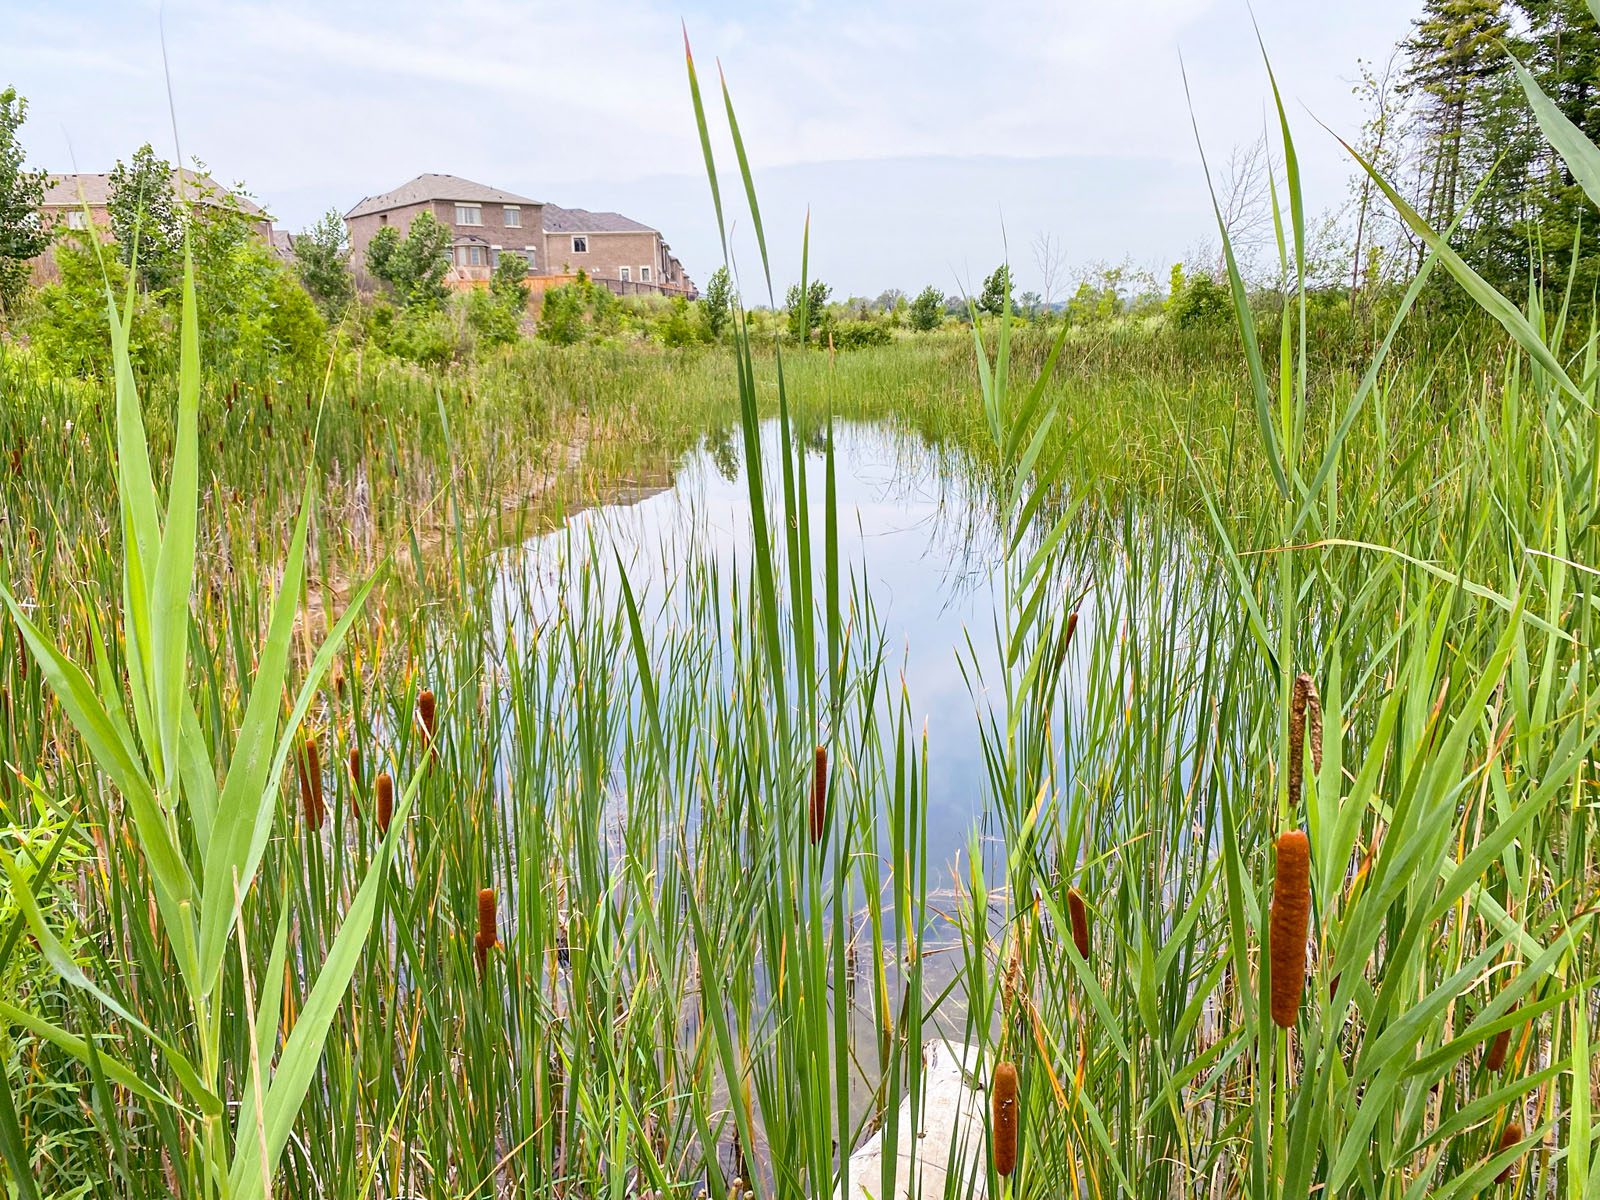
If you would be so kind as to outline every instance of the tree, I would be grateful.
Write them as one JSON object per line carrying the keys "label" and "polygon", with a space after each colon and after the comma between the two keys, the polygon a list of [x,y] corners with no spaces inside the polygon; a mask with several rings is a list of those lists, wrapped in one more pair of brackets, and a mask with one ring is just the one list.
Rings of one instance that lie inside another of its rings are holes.
{"label": "tree", "polygon": [[820,327],[831,288],[821,280],[812,280],[803,293],[800,284],[790,285],[786,297],[789,333],[801,344],[809,343],[811,334]]}
{"label": "tree", "polygon": [[437,306],[447,294],[444,279],[449,269],[451,231],[428,212],[424,212],[413,220],[407,233],[403,238],[396,227],[388,226],[381,228],[368,245],[365,262],[372,275],[388,284],[404,306],[427,308]]}
{"label": "tree", "polygon": [[0,91],[0,319],[4,319],[14,308],[26,284],[29,261],[48,247],[50,235],[40,219],[39,209],[43,198],[45,177],[42,173],[26,171],[18,131],[26,119],[27,103],[12,87]]}
{"label": "tree", "polygon": [[330,209],[311,228],[293,238],[296,271],[300,282],[327,320],[338,320],[356,293],[348,261],[350,249],[346,227],[337,210]]}
{"label": "tree", "polygon": [[997,317],[1009,309],[1015,311],[1015,305],[1011,296],[1012,282],[1008,264],[1003,263],[986,279],[977,302],[977,307],[980,311]]}
{"label": "tree", "polygon": [[[27,329],[30,343],[42,360],[63,375],[85,378],[109,378],[113,368],[113,350],[105,299],[108,282],[120,302],[126,283],[127,268],[113,255],[103,256],[93,230],[67,230],[55,245],[56,279],[39,289]],[[163,343],[160,311],[153,295],[136,292],[128,317],[133,328],[128,348],[135,371],[142,374],[156,368]]]}
{"label": "tree", "polygon": [[157,157],[148,142],[135,152],[130,163],[117,162],[109,177],[108,216],[122,264],[135,267],[137,280],[146,291],[165,291],[175,286],[181,277],[183,231],[173,186],[173,169],[170,163]]}
{"label": "tree", "polygon": [[1407,58],[1403,88],[1421,93],[1425,101],[1421,110],[1425,165],[1425,188],[1421,205],[1424,217],[1436,228],[1448,227],[1486,168],[1475,153],[1482,143],[1473,135],[1481,126],[1486,107],[1495,93],[1504,91],[1509,64],[1501,47],[1510,32],[1502,0],[1425,0],[1421,14],[1414,22],[1412,36],[1402,45]]}
{"label": "tree", "polygon": [[725,264],[717,268],[708,281],[706,290],[700,302],[702,318],[712,341],[720,340],[732,315],[733,293],[730,273]]}
{"label": "tree", "polygon": [[1056,297],[1056,288],[1065,271],[1065,249],[1060,239],[1047,232],[1034,237],[1033,248],[1035,262],[1041,276],[1043,304],[1047,308],[1052,308]]}
{"label": "tree", "polygon": [[927,332],[938,328],[944,317],[945,300],[939,289],[933,285],[927,285],[912,302],[910,309],[910,326],[918,332]]}

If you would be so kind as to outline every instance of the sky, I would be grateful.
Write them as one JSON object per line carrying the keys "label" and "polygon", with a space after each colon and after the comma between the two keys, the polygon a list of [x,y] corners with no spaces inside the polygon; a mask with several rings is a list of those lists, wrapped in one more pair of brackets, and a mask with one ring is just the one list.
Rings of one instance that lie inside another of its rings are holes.
{"label": "sky", "polygon": [[[776,292],[797,278],[809,212],[809,272],[840,297],[935,285],[947,293],[973,289],[1007,256],[1019,289],[1043,290],[1036,244],[1048,235],[1071,276],[1097,262],[1130,259],[1159,273],[1213,239],[1215,226],[1190,111],[1214,171],[1259,135],[1271,112],[1271,88],[1245,0],[1011,0],[983,5],[932,0],[805,0],[798,2],[511,0],[80,0],[72,4],[0,0],[0,85],[14,84],[31,106],[22,134],[30,164],[54,171],[104,171],[148,140],[169,159],[200,160],[224,183],[241,182],[289,230],[426,172],[451,173],[562,206],[616,210],[657,227],[701,283],[724,259],[686,79],[684,29],[705,91],[735,268],[747,302],[760,303],[767,287],[717,85],[721,64],[755,182]],[[1360,59],[1382,64],[1406,32],[1420,0],[1255,0],[1254,13],[1293,126],[1310,210],[1343,203],[1351,162],[1332,135],[1354,136],[1363,116],[1353,89]]]}

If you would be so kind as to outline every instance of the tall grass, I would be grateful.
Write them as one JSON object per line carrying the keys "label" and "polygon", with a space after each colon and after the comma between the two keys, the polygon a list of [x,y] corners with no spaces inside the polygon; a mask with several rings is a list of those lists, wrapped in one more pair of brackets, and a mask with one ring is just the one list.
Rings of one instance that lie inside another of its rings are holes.
{"label": "tall grass", "polygon": [[[9,628],[0,643],[8,896],[0,1150],[17,1194],[458,1196],[890,1194],[903,1103],[919,1129],[925,1040],[969,1042],[968,1082],[987,1090],[981,1160],[953,1151],[953,1195],[1464,1196],[1594,1194],[1595,855],[1593,838],[1596,354],[1543,296],[1497,301],[1433,237],[1429,272],[1454,273],[1506,332],[1419,356],[1407,344],[1404,305],[1361,362],[1325,352],[1312,313],[1292,298],[1266,334],[1208,345],[1136,331],[1035,341],[1004,320],[971,333],[838,357],[766,347],[742,324],[730,356],[516,349],[466,377],[332,371],[325,400],[239,395],[180,372],[176,416],[138,404],[129,374],[105,397],[0,360],[26,451],[5,484]],[[963,656],[984,760],[982,826],[953,864],[931,855],[927,793],[942,760],[895,675],[871,581],[845,568],[831,430],[843,419],[896,422],[971,476],[1002,552],[991,565],[997,617]],[[729,562],[696,545],[651,589],[597,533],[572,533],[553,590],[501,572],[492,553],[611,483],[656,480],[703,430],[736,435],[754,531],[748,555]],[[689,81],[720,221],[741,202],[764,238],[732,102],[720,91],[738,165],[731,194],[713,162],[710,114],[691,60]],[[1287,121],[1277,202],[1285,278],[1303,263],[1303,205]],[[850,1150],[882,1130],[884,1175],[852,1180]],[[567,481],[537,513],[523,503],[546,468]],[[289,754],[301,765],[323,820],[307,822]],[[388,559],[394,579],[368,592],[352,583]]]}

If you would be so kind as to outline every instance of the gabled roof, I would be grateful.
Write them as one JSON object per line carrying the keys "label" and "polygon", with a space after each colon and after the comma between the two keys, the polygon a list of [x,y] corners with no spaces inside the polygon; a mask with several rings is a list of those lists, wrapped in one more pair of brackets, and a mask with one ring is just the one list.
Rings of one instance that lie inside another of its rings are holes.
{"label": "gabled roof", "polygon": [[349,219],[391,210],[396,208],[435,201],[539,205],[539,201],[451,175],[423,174],[388,192],[365,198],[344,216]]}
{"label": "gabled roof", "polygon": [[569,209],[546,203],[544,207],[544,228],[547,233],[609,233],[614,232],[643,233],[656,233],[655,229],[614,212],[594,212],[582,209]]}
{"label": "gabled roof", "polygon": [[[92,208],[105,207],[109,201],[111,189],[109,173],[48,174],[41,208],[77,208],[86,204]],[[227,197],[243,212],[256,217],[265,217],[263,210],[249,199],[231,192],[209,176],[185,168],[172,171],[173,190],[197,202],[219,204]]]}

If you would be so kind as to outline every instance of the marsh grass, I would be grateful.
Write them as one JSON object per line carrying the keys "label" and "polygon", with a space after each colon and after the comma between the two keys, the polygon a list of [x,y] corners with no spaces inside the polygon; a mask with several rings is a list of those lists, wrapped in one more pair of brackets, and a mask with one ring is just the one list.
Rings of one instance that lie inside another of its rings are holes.
{"label": "marsh grass", "polygon": [[[0,972],[45,950],[105,996],[34,974],[6,1000],[0,1148],[18,1194],[343,1196],[823,1195],[851,1188],[849,1150],[881,1127],[892,1170],[901,1104],[922,1104],[922,1043],[936,1034],[971,1043],[992,1093],[985,1161],[951,1163],[955,1191],[982,1175],[990,1195],[1471,1197],[1505,1176],[1523,1195],[1594,1195],[1595,736],[1596,349],[1543,297],[1488,297],[1425,237],[1506,333],[1419,356],[1383,327],[1357,361],[1331,354],[1294,292],[1263,335],[1207,346],[1156,337],[1013,334],[1011,324],[836,358],[763,346],[744,325],[729,356],[511,350],[469,377],[332,371],[323,403],[263,382],[245,393],[181,379],[179,411],[49,379],[5,358],[0,444],[27,443],[5,488],[6,581],[17,617],[0,637],[7,821],[54,830],[12,846]],[[891,420],[969,474],[1000,551],[990,565],[997,617],[963,656],[983,753],[984,830],[953,863],[930,860],[927,794],[941,761],[894,676],[869,581],[842,568],[832,430],[843,419]],[[615,546],[575,539],[548,608],[521,582],[495,592],[491,552],[542,525],[504,495],[580,437],[585,461],[551,504],[568,508],[670,465],[700,430],[731,432],[747,472],[751,554],[731,565],[692,549],[657,588],[635,587]],[[244,796],[260,836],[238,890],[207,850],[235,763],[267,726],[270,754]],[[1281,967],[1272,933],[1284,831],[1303,830],[1307,934]],[[1285,278],[1303,263],[1303,203],[1285,121],[1286,174],[1275,197]],[[285,759],[315,729],[329,762],[302,760],[333,821],[302,823]],[[193,489],[194,591],[178,605],[161,549],[188,520]],[[397,578],[352,612],[331,585],[388,559]],[[161,506],[137,468],[136,414],[177,486]],[[736,207],[711,161],[711,121],[691,62],[690,84],[720,222]],[[78,720],[90,698],[131,713],[108,742]],[[722,89],[745,211],[762,231],[733,109]],[[120,745],[159,803],[137,821],[128,763],[95,769]],[[57,654],[89,641],[93,670],[81,688]],[[53,871],[78,841],[90,849],[81,874]]]}

